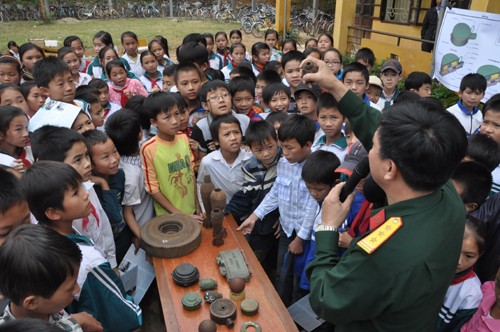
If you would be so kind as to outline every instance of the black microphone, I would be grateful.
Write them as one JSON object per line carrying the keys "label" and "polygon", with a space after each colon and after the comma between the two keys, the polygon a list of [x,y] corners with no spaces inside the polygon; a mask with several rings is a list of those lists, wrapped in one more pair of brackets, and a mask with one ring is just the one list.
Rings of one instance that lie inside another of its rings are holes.
{"label": "black microphone", "polygon": [[358,183],[363,179],[367,177],[370,171],[369,165],[369,161],[368,157],[366,157],[360,161],[353,170],[352,174],[346,182],[342,188],[339,197],[340,202],[344,202],[348,195],[353,192]]}

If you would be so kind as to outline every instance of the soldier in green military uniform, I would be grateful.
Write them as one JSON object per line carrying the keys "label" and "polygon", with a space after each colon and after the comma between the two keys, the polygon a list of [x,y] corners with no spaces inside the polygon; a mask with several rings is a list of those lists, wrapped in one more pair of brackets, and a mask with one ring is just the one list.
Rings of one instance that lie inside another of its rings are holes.
{"label": "soldier in green military uniform", "polygon": [[324,63],[315,59],[306,59],[317,64],[319,69],[318,73],[305,75],[304,80],[317,82],[327,92],[332,94],[339,102],[339,109],[349,120],[354,132],[369,152],[371,176],[387,195],[388,205],[382,209],[373,211],[370,221],[370,232],[361,238],[354,239],[346,253],[340,258],[338,251],[339,234],[337,229],[345,219],[352,200],[352,195],[343,203],[338,200],[342,184],[335,186],[322,205],[322,222],[316,230],[316,257],[306,269],[311,285],[310,304],[319,316],[336,325],[336,331],[432,331],[442,302],[457,265],[464,231],[465,212],[460,199],[449,179],[452,171],[465,154],[467,143],[461,127],[454,117],[444,111],[430,110],[418,103],[395,106],[381,113],[371,108],[351,92],[333,76]]}

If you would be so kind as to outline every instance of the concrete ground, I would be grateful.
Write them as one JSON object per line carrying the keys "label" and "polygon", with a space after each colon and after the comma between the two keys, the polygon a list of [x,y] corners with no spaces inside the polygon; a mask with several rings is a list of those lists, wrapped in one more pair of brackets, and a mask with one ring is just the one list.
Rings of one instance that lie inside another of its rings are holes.
{"label": "concrete ground", "polygon": [[157,285],[155,280],[145,295],[143,299],[140,304],[141,308],[142,308],[143,320],[142,332],[166,332],[165,324],[162,311]]}

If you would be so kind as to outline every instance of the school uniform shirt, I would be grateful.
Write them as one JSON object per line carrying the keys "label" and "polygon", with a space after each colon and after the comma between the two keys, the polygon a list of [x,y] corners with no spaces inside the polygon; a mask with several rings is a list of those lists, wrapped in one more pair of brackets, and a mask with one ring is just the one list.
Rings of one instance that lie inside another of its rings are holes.
{"label": "school uniform shirt", "polygon": [[482,123],[483,117],[482,113],[478,107],[474,107],[472,111],[468,110],[462,103],[461,98],[458,103],[446,109],[457,118],[464,129],[467,136],[480,132],[479,131]]}
{"label": "school uniform shirt", "polygon": [[[105,77],[104,70],[104,69],[100,63],[99,59],[100,58],[96,56],[88,65],[86,73],[92,77],[96,78],[100,78],[104,75]],[[119,59],[124,65],[127,71],[130,71],[130,66],[128,62],[124,59],[123,58],[119,58]]]}
{"label": "school uniform shirt", "polygon": [[163,76],[162,72],[158,71],[157,72],[157,78],[155,79],[151,78],[149,74],[146,72],[139,78],[148,93],[152,93],[155,87],[161,91],[163,90],[162,80]]}
{"label": "school uniform shirt", "polygon": [[223,66],[223,61],[222,57],[218,54],[212,51],[209,56],[209,60],[210,66],[212,69],[218,70],[222,70]]}
{"label": "school uniform shirt", "polygon": [[87,73],[87,69],[91,61],[87,59],[82,59],[80,63],[79,73]]}
{"label": "school uniform shirt", "polygon": [[92,78],[88,74],[80,72],[79,75],[79,81],[77,82],[75,82],[77,87],[84,85],[88,85]]}
{"label": "school uniform shirt", "polygon": [[109,116],[110,116],[121,109],[123,108],[118,104],[112,103],[108,101],[108,102],[105,107],[104,105],[103,112],[103,116],[105,121]]}
{"label": "school uniform shirt", "polygon": [[492,178],[493,180],[492,187],[490,193],[490,197],[499,192],[500,190],[500,165],[499,165],[493,170],[492,174]]}
{"label": "school uniform shirt", "polygon": [[277,49],[273,48],[271,51],[271,54],[270,61],[277,61],[281,62],[282,56],[283,55],[282,52]]}
{"label": "school uniform shirt", "polygon": [[383,90],[382,89],[381,95],[377,104],[379,106],[378,109],[383,110],[386,108],[387,108],[392,105],[393,105],[394,101],[397,97],[399,93],[399,91],[396,87],[392,96],[386,96]]}
{"label": "school uniform shirt", "polygon": [[445,296],[443,305],[441,307],[439,314],[439,318],[436,325],[436,332],[447,331],[459,331],[460,327],[469,321],[479,306],[482,299],[481,284],[480,280],[471,268],[458,274],[456,274]]}
{"label": "school uniform shirt", "polygon": [[135,156],[121,156],[120,161],[120,168],[125,172],[125,188],[122,203],[123,206],[133,206],[134,214],[139,226],[141,227],[148,221],[154,217],[153,199],[147,192],[145,189],[145,177],[141,165],[141,160],[139,155]]}
{"label": "school uniform shirt", "polygon": [[318,140],[313,146],[311,150],[312,152],[320,150],[331,152],[335,154],[339,159],[342,164],[348,152],[346,137],[342,135],[341,137],[331,144],[327,146],[326,139],[326,135],[322,135]]}
{"label": "school uniform shirt", "polygon": [[226,66],[221,69],[221,71],[224,75],[226,85],[227,84],[228,84],[230,80],[230,74],[234,67],[232,63],[233,62],[229,62]]}
{"label": "school uniform shirt", "polygon": [[[162,140],[157,136],[155,136],[141,146],[141,158],[142,166],[145,178],[145,188],[148,193],[152,195],[160,191],[175,208],[186,214],[192,214],[196,212],[195,190],[196,182],[193,169],[194,157],[190,149],[188,138],[185,134],[179,132],[172,142]],[[154,207],[157,216],[162,215],[169,212],[154,200]]]}
{"label": "school uniform shirt", "polygon": [[239,190],[240,190],[244,182],[244,175],[242,167],[244,162],[248,160],[252,157],[251,153],[244,150],[240,149],[238,156],[232,164],[228,164],[224,158],[220,150],[217,150],[205,156],[201,161],[197,179],[197,187],[199,200],[201,198],[200,189],[205,175],[210,175],[212,183],[218,188],[222,189],[226,195],[226,203],[229,203],[233,195]]}
{"label": "school uniform shirt", "polygon": [[95,319],[101,323],[105,331],[115,332],[130,331],[137,329],[142,325],[142,311],[140,307],[134,303],[132,298],[126,294],[122,282],[110,265],[105,259],[100,252],[96,250],[91,240],[81,235],[71,234],[66,236],[73,241],[78,246],[82,253],[82,259],[77,279],[80,290],[75,296],[75,300],[67,307],[68,313],[75,313],[84,311],[93,315]]}
{"label": "school uniform shirt", "polygon": [[109,102],[117,104],[124,108],[129,98],[123,91],[128,90],[132,96],[141,95],[147,97],[148,93],[140,81],[136,79],[127,78],[126,81],[125,86],[121,87],[117,87],[114,83],[110,82],[109,85]]}
{"label": "school uniform shirt", "polygon": [[126,52],[125,54],[123,54],[121,58],[126,60],[128,63],[130,67],[129,71],[133,72],[136,76],[136,77],[140,77],[145,74],[143,73],[145,72],[142,66],[140,59],[140,54],[137,54],[136,58],[134,58],[130,57]]}
{"label": "school uniform shirt", "polygon": [[106,213],[104,210],[91,181],[87,181],[84,185],[88,188],[89,197],[91,205],[91,213],[88,217],[77,219],[73,221],[73,228],[80,234],[90,238],[93,242],[97,250],[100,251],[113,268],[117,267],[116,251],[113,233],[110,222]]}
{"label": "school uniform shirt", "polygon": [[310,194],[301,176],[302,169],[305,161],[301,163],[289,163],[284,156],[278,161],[276,181],[270,191],[254,212],[257,216],[261,220],[269,213],[278,207],[280,212],[280,222],[282,229],[288,237],[292,236],[294,229],[298,237],[304,240],[309,240],[311,235],[315,217],[316,205],[316,201]]}
{"label": "school uniform shirt", "polygon": [[[56,313],[50,313],[48,322],[53,325],[57,327],[62,331],[71,332],[83,332],[83,330],[76,320],[69,315],[65,310],[61,310],[60,312]],[[10,304],[4,308],[3,314],[0,318],[0,326],[8,322],[12,321],[16,319],[10,310]]]}

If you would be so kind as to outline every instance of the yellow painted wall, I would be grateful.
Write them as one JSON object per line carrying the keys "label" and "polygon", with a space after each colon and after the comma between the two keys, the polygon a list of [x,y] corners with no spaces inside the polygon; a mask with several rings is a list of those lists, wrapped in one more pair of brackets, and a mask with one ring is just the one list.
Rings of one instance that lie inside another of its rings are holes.
{"label": "yellow painted wall", "polygon": [[470,9],[473,10],[492,13],[500,14],[500,1],[498,0],[476,0],[472,1]]}
{"label": "yellow painted wall", "polygon": [[334,47],[338,49],[342,54],[346,54],[347,51],[348,31],[347,25],[353,25],[355,20],[355,15],[356,1],[350,0],[337,0],[336,5],[335,12],[334,31],[333,35],[334,39]]}
{"label": "yellow painted wall", "polygon": [[377,58],[377,63],[384,59],[390,58],[394,55],[398,58],[402,65],[403,69],[403,75],[405,76],[414,71],[421,71],[429,73],[432,61],[432,54],[404,47],[398,47],[394,44],[390,44],[378,41],[367,39],[363,39],[361,45],[363,47],[367,47],[373,50]]}

